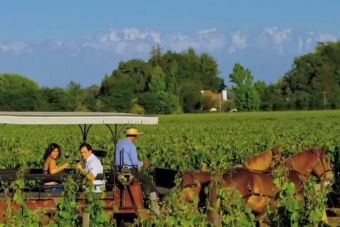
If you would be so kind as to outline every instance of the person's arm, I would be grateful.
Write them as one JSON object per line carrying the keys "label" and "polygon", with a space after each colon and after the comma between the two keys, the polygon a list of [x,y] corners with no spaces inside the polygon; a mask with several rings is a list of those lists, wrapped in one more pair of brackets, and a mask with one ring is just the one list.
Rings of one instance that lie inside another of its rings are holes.
{"label": "person's arm", "polygon": [[49,163],[49,173],[51,174],[55,174],[60,172],[67,168],[69,165],[69,163],[65,163],[62,165],[58,167],[56,164],[56,161],[53,159],[51,159]]}
{"label": "person's arm", "polygon": [[100,160],[98,159],[92,162],[94,163],[89,167],[89,170],[93,177],[93,180],[95,180],[95,178],[96,178],[98,174],[103,174],[104,172],[104,170]]}
{"label": "person's arm", "polygon": [[50,170],[49,169],[50,158],[48,157],[44,162],[43,170],[46,171]]}
{"label": "person's arm", "polygon": [[115,157],[115,165],[118,166],[122,166],[124,164],[122,158],[123,147],[122,144],[124,142],[120,141],[119,141],[116,146]]}
{"label": "person's arm", "polygon": [[93,182],[96,176],[95,176],[88,170],[84,169],[82,165],[81,164],[77,164],[77,169],[91,182]]}
{"label": "person's arm", "polygon": [[143,162],[138,160],[138,156],[137,151],[135,146],[131,146],[130,148],[129,157],[133,165],[135,165],[139,167],[143,167],[144,163]]}

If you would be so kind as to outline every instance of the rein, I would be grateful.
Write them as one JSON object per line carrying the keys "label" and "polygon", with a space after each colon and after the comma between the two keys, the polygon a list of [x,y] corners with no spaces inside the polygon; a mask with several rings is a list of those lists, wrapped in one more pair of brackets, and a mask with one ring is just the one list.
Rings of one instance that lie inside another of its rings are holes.
{"label": "rein", "polygon": [[261,193],[253,192],[251,185],[247,184],[247,187],[249,194],[243,197],[244,198],[249,198],[251,196],[255,196],[266,197],[274,199],[277,197],[275,196],[267,195],[263,193],[259,192]]}
{"label": "rein", "polygon": [[326,180],[325,177],[327,176],[325,176],[328,172],[332,172],[332,168],[330,168],[326,169],[325,166],[323,159],[322,159],[320,154],[319,158],[322,164],[323,170],[323,172],[320,176],[320,178]]}
{"label": "rein", "polygon": [[182,185],[183,190],[185,188],[189,188],[201,186],[199,185],[201,184],[193,183],[192,184],[188,184]]}

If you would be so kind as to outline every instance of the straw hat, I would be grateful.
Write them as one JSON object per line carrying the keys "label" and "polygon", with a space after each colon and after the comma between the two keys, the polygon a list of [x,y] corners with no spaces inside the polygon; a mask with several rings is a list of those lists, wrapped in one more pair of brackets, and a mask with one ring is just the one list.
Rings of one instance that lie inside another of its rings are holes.
{"label": "straw hat", "polygon": [[126,130],[125,133],[127,135],[131,135],[136,136],[141,134],[143,133],[139,131],[135,128],[130,128]]}

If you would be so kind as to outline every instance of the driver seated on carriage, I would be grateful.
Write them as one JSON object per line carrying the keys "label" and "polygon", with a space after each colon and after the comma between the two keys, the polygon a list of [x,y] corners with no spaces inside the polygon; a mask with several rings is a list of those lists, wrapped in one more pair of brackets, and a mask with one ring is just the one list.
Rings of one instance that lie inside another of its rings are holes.
{"label": "driver seated on carriage", "polygon": [[[158,192],[155,186],[149,177],[140,171],[140,168],[147,168],[151,165],[147,160],[143,161],[138,160],[138,155],[136,147],[134,143],[137,141],[137,135],[143,134],[135,128],[130,128],[125,131],[126,138],[122,139],[118,142],[116,147],[115,162],[115,166],[119,169],[125,171],[128,169],[130,173],[138,179],[139,179],[142,185],[142,189],[145,195],[149,196],[150,200],[158,200]],[[158,205],[152,205],[151,209],[156,213],[159,213],[159,209]]]}

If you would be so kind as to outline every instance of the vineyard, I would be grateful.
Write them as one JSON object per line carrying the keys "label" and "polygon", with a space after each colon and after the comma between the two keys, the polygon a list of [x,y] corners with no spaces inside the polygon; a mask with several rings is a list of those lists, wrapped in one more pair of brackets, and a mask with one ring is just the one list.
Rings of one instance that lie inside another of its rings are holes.
{"label": "vineyard", "polygon": [[[225,113],[169,115],[159,116],[159,124],[152,126],[143,125],[137,126],[143,133],[138,140],[137,145],[140,160],[149,159],[153,167],[145,171],[151,176],[154,167],[161,167],[184,171],[194,169],[217,172],[229,169],[236,165],[242,164],[247,158],[259,152],[278,146],[282,148],[284,156],[288,156],[305,149],[313,147],[325,147],[328,157],[332,158],[335,181],[332,188],[325,189],[319,194],[313,193],[315,180],[311,179],[306,186],[305,193],[307,200],[305,206],[288,207],[288,203],[282,203],[284,208],[297,217],[296,219],[289,219],[292,226],[297,226],[302,223],[312,225],[319,222],[321,218],[322,203],[327,203],[327,191],[332,191],[328,197],[332,206],[339,206],[338,196],[335,192],[340,192],[340,178],[339,174],[340,164],[339,156],[340,152],[340,111],[298,111],[300,112]],[[22,168],[20,169],[41,168],[44,149],[52,142],[60,144],[62,148],[62,156],[60,162],[69,161],[75,161],[80,155],[78,148],[83,139],[78,126],[32,126],[0,125],[0,169]],[[179,198],[179,187],[175,187],[163,203],[161,218],[141,219],[135,220],[137,224],[164,226],[206,226],[209,222],[204,211],[199,212],[192,208],[192,204],[186,203]],[[243,203],[236,192],[225,191],[220,194],[222,201],[221,203],[224,223],[229,226],[255,226],[255,217]],[[93,126],[87,140],[94,148],[108,151],[108,155],[104,158],[103,162],[106,166],[113,165],[114,147],[111,136],[107,128],[103,126]],[[19,216],[26,222],[14,221],[12,223],[31,223],[33,227],[38,225],[37,217]],[[272,223],[285,223],[277,216],[284,217],[287,212],[282,214],[271,210]],[[286,201],[294,201],[289,193],[282,199]],[[95,215],[107,219],[106,215],[100,215],[98,207]],[[123,130],[128,126],[119,126],[121,139]],[[317,198],[319,203],[307,203]],[[97,220],[100,226],[106,226],[101,221]],[[68,207],[65,212],[75,212]],[[56,222],[60,224],[63,219],[59,218]],[[101,205],[93,202],[94,207]],[[315,220],[310,217],[321,217]],[[286,186],[282,184],[283,191]]]}

